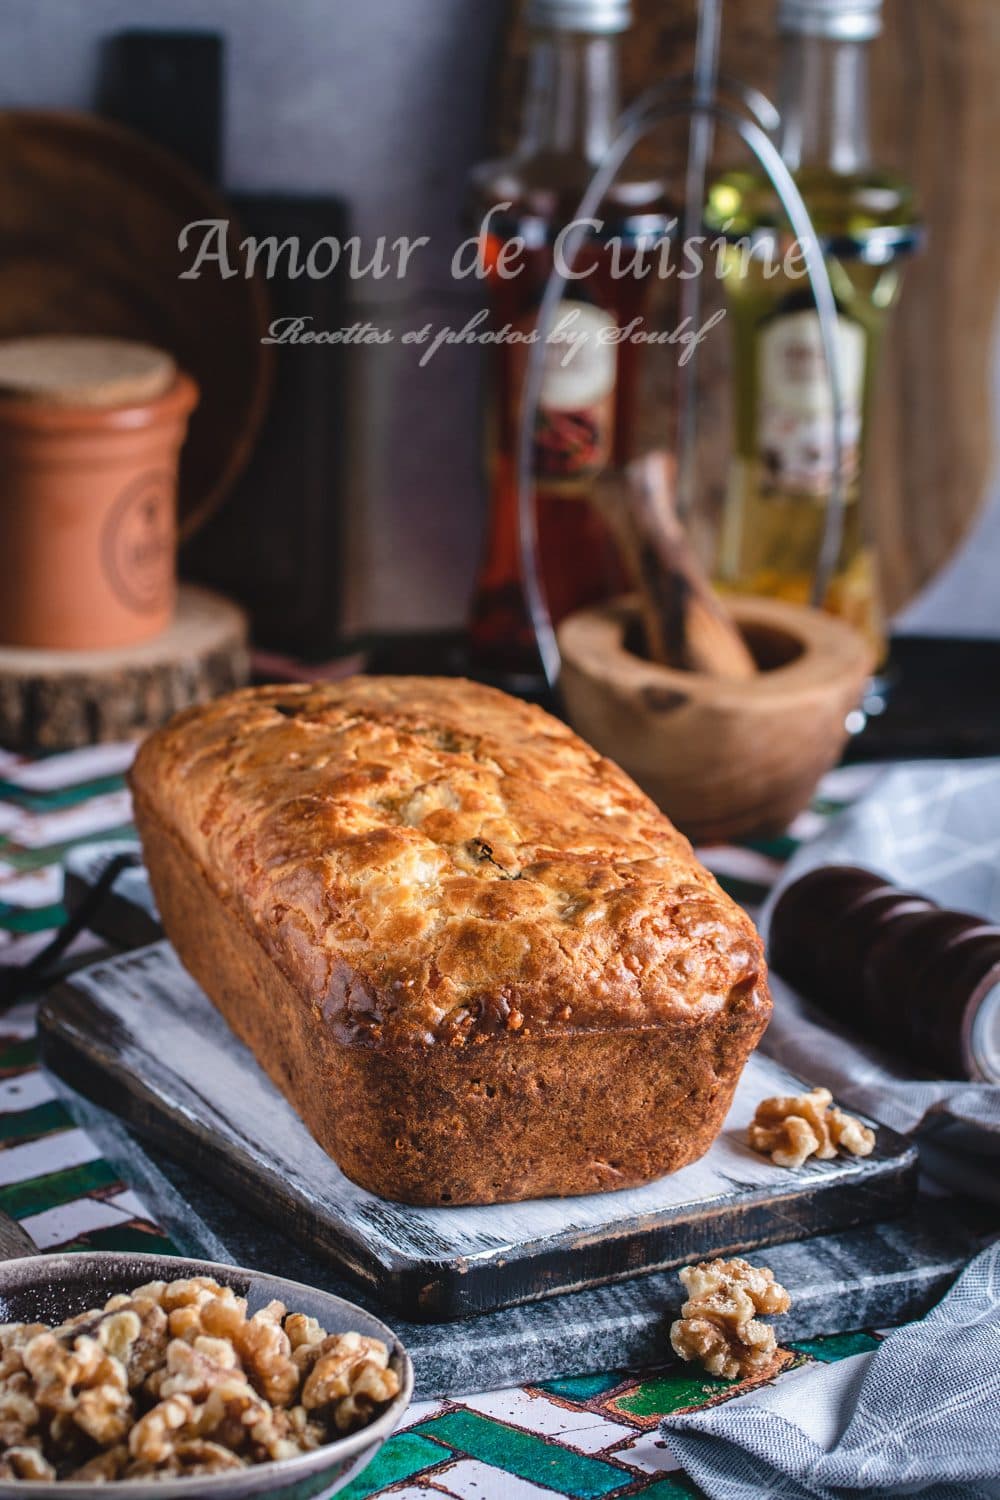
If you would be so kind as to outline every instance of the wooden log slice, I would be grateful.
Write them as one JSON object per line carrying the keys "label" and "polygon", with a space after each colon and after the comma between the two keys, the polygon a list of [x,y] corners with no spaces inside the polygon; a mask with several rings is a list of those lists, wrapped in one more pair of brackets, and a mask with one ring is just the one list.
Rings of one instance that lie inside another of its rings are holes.
{"label": "wooden log slice", "polygon": [[105,651],[57,651],[0,647],[0,745],[23,751],[66,749],[97,742],[138,738],[181,709],[246,684],[249,674],[246,614],[229,600],[194,585],[182,585],[173,624],[157,638],[131,647]]}

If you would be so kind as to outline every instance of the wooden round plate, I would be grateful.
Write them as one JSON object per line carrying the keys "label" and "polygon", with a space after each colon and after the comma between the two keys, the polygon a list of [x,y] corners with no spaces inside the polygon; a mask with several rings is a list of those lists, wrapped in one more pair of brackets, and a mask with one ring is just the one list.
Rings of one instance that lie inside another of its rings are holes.
{"label": "wooden round plate", "polygon": [[180,516],[182,538],[188,536],[217,507],[248,458],[265,410],[270,385],[270,349],[260,342],[269,321],[263,281],[238,275],[224,280],[217,266],[206,264],[197,280],[179,278],[191,264],[197,236],[185,254],[177,246],[182,227],[197,220],[228,220],[231,264],[241,264],[234,250],[242,235],[227,204],[179,160],[121,127],[88,115],[59,112],[0,110],[0,339],[37,334],[98,334],[144,341],[169,351],[200,386],[201,402],[193,417],[181,467]]}

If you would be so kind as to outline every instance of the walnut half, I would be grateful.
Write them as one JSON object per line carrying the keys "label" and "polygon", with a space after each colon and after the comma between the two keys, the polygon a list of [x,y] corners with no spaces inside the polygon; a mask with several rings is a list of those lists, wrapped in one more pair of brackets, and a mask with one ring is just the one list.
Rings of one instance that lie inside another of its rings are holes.
{"label": "walnut half", "polygon": [[777,1096],[762,1100],[748,1129],[748,1139],[752,1148],[770,1156],[777,1166],[799,1168],[813,1154],[820,1160],[829,1160],[836,1156],[838,1149],[862,1157],[870,1155],[875,1145],[875,1133],[858,1119],[833,1106],[832,1096],[827,1089],[818,1088],[798,1096]]}
{"label": "walnut half", "polygon": [[699,1361],[708,1373],[729,1378],[751,1376],[771,1366],[778,1347],[772,1327],[757,1321],[756,1315],[785,1313],[792,1304],[788,1292],[776,1282],[772,1271],[737,1259],[699,1263],[682,1269],[678,1275],[689,1296],[681,1310],[681,1318],[673,1323],[669,1334],[674,1352],[684,1361]]}

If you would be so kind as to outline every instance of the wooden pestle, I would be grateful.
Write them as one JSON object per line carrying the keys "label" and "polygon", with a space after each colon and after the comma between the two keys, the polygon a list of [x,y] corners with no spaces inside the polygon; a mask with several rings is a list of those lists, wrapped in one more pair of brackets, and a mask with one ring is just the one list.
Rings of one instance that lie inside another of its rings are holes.
{"label": "wooden pestle", "polygon": [[667,453],[655,450],[631,461],[623,471],[607,472],[594,487],[593,502],[612,531],[638,592],[648,656],[656,662],[726,680],[745,680],[757,674],[756,663],[744,639],[716,595],[686,535],[673,501],[673,462]]}

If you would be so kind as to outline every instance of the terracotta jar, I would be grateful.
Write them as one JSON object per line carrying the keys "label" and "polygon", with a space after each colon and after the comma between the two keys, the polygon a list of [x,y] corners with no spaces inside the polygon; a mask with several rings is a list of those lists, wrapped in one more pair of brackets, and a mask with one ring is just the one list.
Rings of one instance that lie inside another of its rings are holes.
{"label": "terracotta jar", "polygon": [[170,367],[167,387],[156,394],[108,403],[86,398],[50,399],[47,392],[9,393],[0,400],[0,645],[69,650],[104,649],[132,645],[157,635],[170,624],[175,602],[177,477],[179,453],[198,394],[195,383]]}

